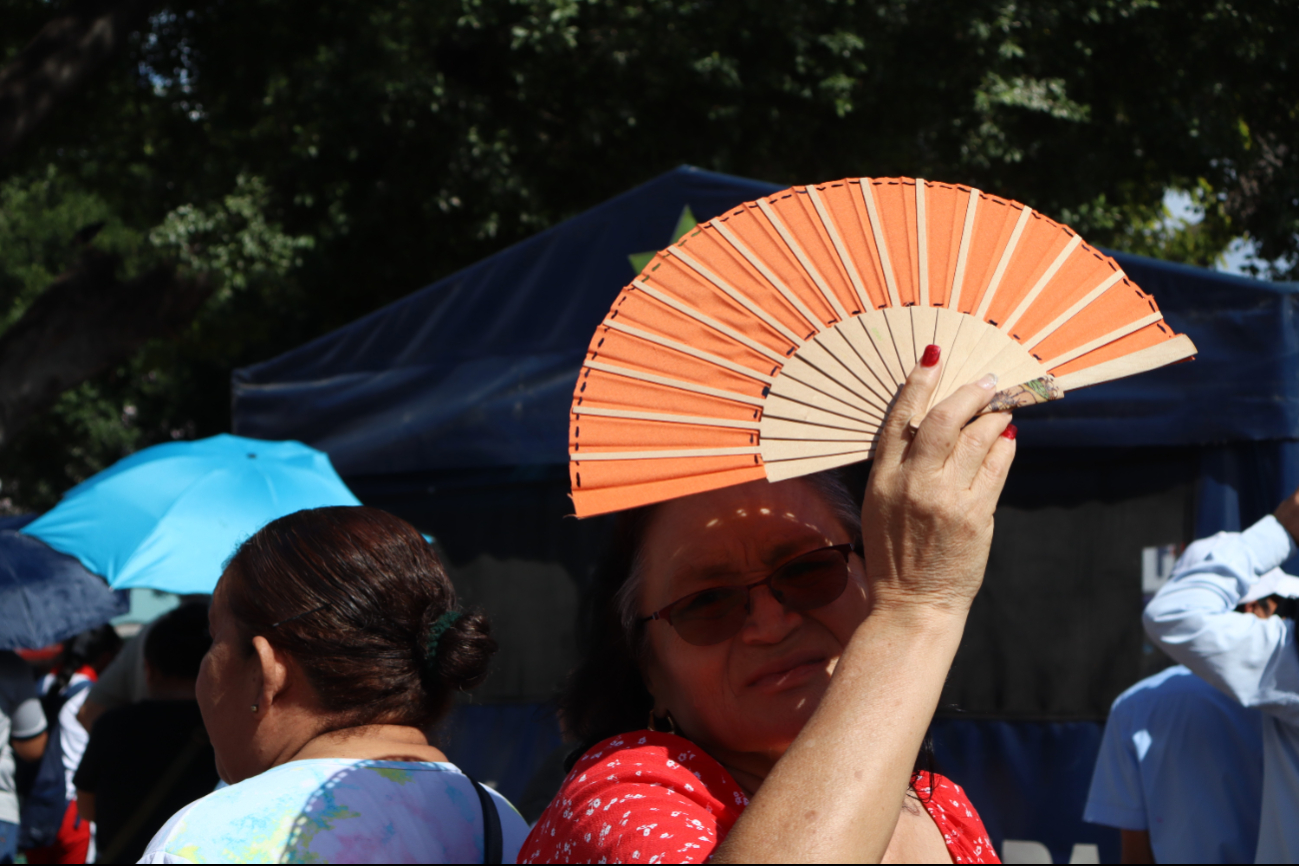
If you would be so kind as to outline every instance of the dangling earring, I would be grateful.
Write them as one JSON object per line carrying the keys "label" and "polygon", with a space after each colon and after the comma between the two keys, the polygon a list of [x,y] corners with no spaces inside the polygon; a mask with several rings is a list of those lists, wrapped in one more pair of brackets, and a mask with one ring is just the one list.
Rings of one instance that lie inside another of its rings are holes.
{"label": "dangling earring", "polygon": [[647,729],[652,732],[662,732],[676,735],[677,731],[675,721],[670,712],[665,713],[662,722],[666,724],[666,730],[661,730],[655,725],[659,723],[651,708],[648,719]]}

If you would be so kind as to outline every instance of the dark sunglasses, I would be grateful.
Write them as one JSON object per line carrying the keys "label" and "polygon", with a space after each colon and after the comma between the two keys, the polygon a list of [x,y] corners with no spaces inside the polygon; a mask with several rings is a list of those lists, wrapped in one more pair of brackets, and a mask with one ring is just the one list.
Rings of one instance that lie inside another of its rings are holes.
{"label": "dark sunglasses", "polygon": [[718,586],[686,595],[637,622],[644,624],[652,620],[665,620],[688,643],[698,646],[714,645],[733,637],[742,629],[751,609],[751,591],[760,586],[767,586],[773,597],[788,610],[804,612],[825,606],[839,598],[847,586],[849,574],[848,563],[850,555],[863,553],[861,543],[837,545],[810,551],[787,562],[765,578],[747,585]]}

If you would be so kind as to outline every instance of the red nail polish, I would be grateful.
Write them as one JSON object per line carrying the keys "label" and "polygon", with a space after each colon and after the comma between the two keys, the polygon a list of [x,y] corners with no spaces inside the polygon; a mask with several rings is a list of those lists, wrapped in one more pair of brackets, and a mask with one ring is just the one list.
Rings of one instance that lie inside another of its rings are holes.
{"label": "red nail polish", "polygon": [[929,344],[925,349],[921,359],[921,365],[925,367],[931,367],[937,364],[939,360],[941,351],[940,346],[933,344]]}
{"label": "red nail polish", "polygon": [[1016,438],[1018,430],[1014,424],[1010,424],[1000,435],[1008,439],[1013,440]]}

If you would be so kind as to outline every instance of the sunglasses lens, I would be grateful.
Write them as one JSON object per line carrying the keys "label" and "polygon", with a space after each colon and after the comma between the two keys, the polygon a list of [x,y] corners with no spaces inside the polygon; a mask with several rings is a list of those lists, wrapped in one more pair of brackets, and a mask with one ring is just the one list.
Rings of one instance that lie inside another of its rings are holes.
{"label": "sunglasses lens", "polygon": [[[812,552],[789,562],[771,577],[770,586],[773,596],[788,609],[801,612],[825,606],[836,600],[845,590],[849,575],[846,556],[841,550],[830,548]],[[748,614],[748,588],[741,586],[727,586],[708,589],[682,599],[674,608],[668,620],[684,641],[697,646],[713,645],[731,638],[742,629]]]}
{"label": "sunglasses lens", "polygon": [[741,629],[747,616],[747,589],[733,586],[708,589],[682,600],[671,615],[670,622],[682,639],[693,645],[706,646],[719,643],[731,637]]}
{"label": "sunglasses lens", "polygon": [[789,562],[771,578],[772,591],[786,608],[799,612],[811,610],[827,605],[836,600],[845,590],[849,575],[846,557],[839,550],[826,549],[816,551]]}

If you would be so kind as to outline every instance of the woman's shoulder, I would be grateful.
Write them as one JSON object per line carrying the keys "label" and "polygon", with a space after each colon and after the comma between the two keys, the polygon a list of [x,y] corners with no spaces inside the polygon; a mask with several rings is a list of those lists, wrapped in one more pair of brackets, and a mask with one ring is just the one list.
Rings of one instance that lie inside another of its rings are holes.
{"label": "woman's shoulder", "polygon": [[936,773],[919,772],[913,780],[914,790],[943,835],[946,845],[954,863],[996,863],[1000,862],[977,810],[963,789],[946,777]]}
{"label": "woman's shoulder", "polygon": [[566,782],[579,786],[585,783],[597,784],[614,776],[629,782],[672,783],[677,782],[692,789],[700,782],[709,791],[724,796],[733,805],[742,808],[748,800],[725,768],[691,741],[674,734],[646,730],[611,737],[590,748],[576,763]]}
{"label": "woman's shoulder", "polygon": [[[307,858],[330,862],[458,862],[481,856],[482,828],[481,807],[467,777],[451,764],[364,760],[316,759],[290,762],[201,798],[171,819],[150,843],[146,855],[165,854],[193,862],[236,861],[249,862],[279,862]],[[502,828],[504,854],[516,853],[527,833],[527,825],[505,798],[493,793]]]}
{"label": "woman's shoulder", "polygon": [[648,862],[657,854],[664,862],[702,862],[725,836],[749,800],[728,772],[694,743],[679,736],[659,732],[643,731],[612,737],[593,746],[576,763],[553,801],[537,822],[520,855],[520,862],[585,862],[599,859]]}

